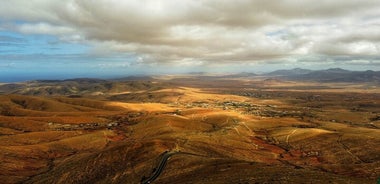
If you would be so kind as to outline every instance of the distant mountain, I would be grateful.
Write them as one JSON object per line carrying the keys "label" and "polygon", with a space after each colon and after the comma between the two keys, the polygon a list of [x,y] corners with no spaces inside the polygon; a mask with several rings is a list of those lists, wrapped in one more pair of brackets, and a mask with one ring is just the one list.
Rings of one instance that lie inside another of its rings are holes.
{"label": "distant mountain", "polygon": [[380,82],[380,72],[378,71],[366,70],[368,71],[354,71],[346,70],[339,68],[332,68],[324,70],[318,70],[314,71],[297,68],[290,70],[280,70],[266,74],[272,76],[278,76],[278,77],[290,80],[314,81],[323,82]]}
{"label": "distant mountain", "polygon": [[295,77],[295,79],[310,80],[314,81],[327,82],[380,82],[380,72],[370,71],[372,70],[364,71],[351,71],[339,69],[330,69],[326,70],[316,71],[308,74],[302,75]]}
{"label": "distant mountain", "polygon": [[73,79],[67,79],[62,81],[65,82],[71,82],[86,83],[97,83],[108,82],[108,81],[103,79],[89,78],[75,78]]}
{"label": "distant mountain", "polygon": [[257,74],[248,72],[244,72],[240,73],[228,75],[222,76],[225,77],[232,78],[247,77],[257,76]]}
{"label": "distant mountain", "polygon": [[131,76],[120,78],[112,79],[112,81],[153,81],[154,79],[154,78],[150,76],[146,76],[143,75],[139,76]]}
{"label": "distant mountain", "polygon": [[339,68],[329,68],[331,69],[324,70],[320,70],[320,72],[333,73],[349,73],[353,71],[346,70]]}
{"label": "distant mountain", "polygon": [[283,76],[300,75],[307,74],[314,71],[306,69],[298,68],[293,68],[295,69],[285,70],[277,70],[266,74],[266,75],[273,76]]}
{"label": "distant mountain", "polygon": [[107,82],[107,80],[100,79],[94,78],[72,78],[74,79],[57,80],[39,80],[27,81],[25,82],[30,84],[35,83],[67,83],[71,82],[82,83],[98,83]]}
{"label": "distant mountain", "polygon": [[208,73],[204,72],[190,72],[187,74],[192,75],[205,75]]}
{"label": "distant mountain", "polygon": [[353,73],[350,71],[338,68],[330,68],[332,69],[314,71],[304,74],[293,76],[288,76],[289,78],[294,79],[303,80],[322,81],[328,81],[335,82],[333,81],[339,82],[343,79],[347,77],[347,75]]}

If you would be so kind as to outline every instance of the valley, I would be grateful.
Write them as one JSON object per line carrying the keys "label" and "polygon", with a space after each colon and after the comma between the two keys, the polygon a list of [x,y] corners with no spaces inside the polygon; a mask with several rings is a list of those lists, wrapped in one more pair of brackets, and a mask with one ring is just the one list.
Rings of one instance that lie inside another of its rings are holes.
{"label": "valley", "polygon": [[380,175],[380,87],[375,83],[361,83],[302,81],[256,76],[199,76],[185,75],[153,77],[129,80],[100,80],[88,79],[57,81],[38,81],[1,85],[0,108],[0,159],[0,181],[7,183],[140,183],[150,177],[160,164],[161,156],[166,152],[176,152],[167,160],[165,167],[152,183],[304,183],[309,180],[315,183],[374,183]]}

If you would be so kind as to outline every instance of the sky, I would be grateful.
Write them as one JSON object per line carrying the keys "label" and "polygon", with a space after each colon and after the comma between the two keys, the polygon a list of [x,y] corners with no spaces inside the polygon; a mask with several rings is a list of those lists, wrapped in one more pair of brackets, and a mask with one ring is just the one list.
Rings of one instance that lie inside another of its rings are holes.
{"label": "sky", "polygon": [[297,67],[317,70],[337,67],[353,70],[380,70],[380,0],[374,0],[202,0],[39,0],[0,0],[0,82],[40,79],[59,79],[85,77],[112,78],[134,75],[172,74],[194,72],[226,73],[247,72],[266,72],[278,69],[288,69]]}

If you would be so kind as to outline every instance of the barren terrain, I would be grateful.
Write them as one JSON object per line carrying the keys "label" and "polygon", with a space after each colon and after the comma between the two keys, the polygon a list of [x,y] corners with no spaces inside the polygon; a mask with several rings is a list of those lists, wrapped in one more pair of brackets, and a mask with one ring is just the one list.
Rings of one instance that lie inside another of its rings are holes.
{"label": "barren terrain", "polygon": [[238,77],[233,79],[217,77],[166,76],[135,81],[65,81],[36,81],[31,83],[11,84],[3,84],[0,99],[0,181],[7,183],[139,183],[152,174],[160,160],[160,155],[166,151],[177,152],[168,161],[166,166],[154,183],[357,183],[374,183],[380,175],[380,88],[375,83],[334,83],[298,82],[269,78]]}

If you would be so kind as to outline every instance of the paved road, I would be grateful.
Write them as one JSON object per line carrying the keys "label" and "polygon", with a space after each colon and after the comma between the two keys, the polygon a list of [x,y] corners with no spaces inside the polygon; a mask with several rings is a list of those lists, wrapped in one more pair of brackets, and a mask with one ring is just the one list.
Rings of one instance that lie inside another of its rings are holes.
{"label": "paved road", "polygon": [[164,152],[162,157],[158,166],[154,172],[151,176],[145,179],[144,177],[142,181],[140,182],[143,184],[149,184],[159,177],[160,173],[161,174],[165,167],[169,158],[179,152],[171,152],[167,151],[165,152]]}

